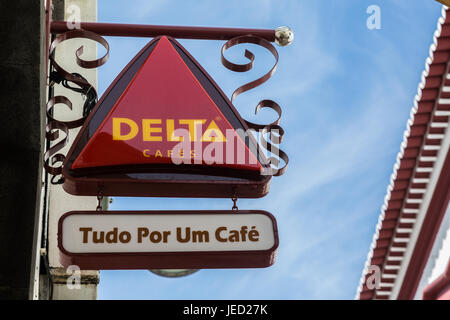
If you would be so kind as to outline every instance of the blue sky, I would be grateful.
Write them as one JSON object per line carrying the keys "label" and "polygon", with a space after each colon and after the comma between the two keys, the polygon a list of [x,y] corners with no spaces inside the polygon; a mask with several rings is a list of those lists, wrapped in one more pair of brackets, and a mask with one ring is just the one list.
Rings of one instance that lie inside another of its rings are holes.
{"label": "blue sky", "polygon": [[[282,125],[286,132],[282,147],[291,157],[286,175],[272,179],[270,195],[258,200],[238,200],[239,209],[264,209],[274,213],[278,223],[280,245],[275,265],[266,269],[206,270],[184,278],[170,279],[159,277],[145,270],[117,271],[101,271],[98,299],[353,299],[357,288],[398,151],[440,14],[441,6],[432,0],[313,0],[239,0],[128,0],[98,0],[98,21],[105,22],[269,28],[288,24],[295,32],[295,43],[288,47],[278,48],[280,59],[277,73],[266,84],[237,98],[234,104],[243,117],[251,121],[272,120],[274,115],[263,110],[258,118],[253,115],[254,106],[263,98],[273,99],[283,107]],[[232,73],[220,64],[221,41],[181,40],[182,44],[204,67],[229,96],[237,86],[263,75],[273,62],[271,55],[263,50],[249,45],[256,55],[255,70],[245,74]],[[230,199],[209,199],[115,198],[110,210],[160,210],[231,209],[232,203]],[[107,37],[111,48],[109,63],[99,69],[99,92],[103,92],[127,63],[151,39]],[[381,7],[381,30],[368,30],[366,10],[371,4]],[[235,62],[244,62],[242,46],[228,50],[227,57]]]}

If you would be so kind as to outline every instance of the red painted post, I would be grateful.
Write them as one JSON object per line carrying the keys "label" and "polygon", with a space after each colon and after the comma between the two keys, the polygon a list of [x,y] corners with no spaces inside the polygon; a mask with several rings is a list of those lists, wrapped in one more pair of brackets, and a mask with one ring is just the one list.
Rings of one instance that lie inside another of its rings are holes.
{"label": "red painted post", "polygon": [[[240,36],[250,34],[264,39],[271,42],[275,42],[275,30],[265,29],[226,28],[208,27],[176,26],[139,25],[134,24],[101,23],[81,22],[81,29],[88,30],[103,36],[138,37],[154,37],[162,35],[166,35],[174,38],[191,39],[216,40],[228,40]],[[70,30],[66,21],[52,21],[51,26],[50,33],[57,34],[66,32]]]}

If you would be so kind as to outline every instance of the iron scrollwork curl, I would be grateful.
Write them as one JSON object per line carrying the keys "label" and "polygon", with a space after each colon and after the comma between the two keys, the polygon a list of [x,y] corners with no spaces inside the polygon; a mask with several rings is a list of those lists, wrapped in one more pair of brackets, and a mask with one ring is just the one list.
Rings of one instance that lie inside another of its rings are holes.
{"label": "iron scrollwork curl", "polygon": [[[60,139],[60,133],[64,133],[64,137],[59,142],[48,148],[44,155],[44,168],[48,174],[52,175],[51,184],[61,184],[65,181],[62,175],[62,168],[65,157],[62,153],[57,153],[69,143],[69,129],[77,128],[83,125],[90,111],[97,101],[98,96],[94,87],[83,77],[76,73],[70,73],[58,64],[54,56],[55,49],[61,43],[70,39],[89,39],[101,44],[106,50],[105,55],[99,59],[91,60],[85,60],[81,58],[84,48],[83,46],[79,47],[75,53],[76,61],[79,66],[86,69],[90,69],[99,67],[106,63],[109,57],[109,44],[104,38],[97,34],[86,30],[78,29],[61,34],[54,39],[49,49],[49,58],[51,62],[51,68],[55,71],[51,72],[50,86],[54,86],[55,82],[62,83],[67,88],[90,97],[91,103],[85,104],[82,117],[76,120],[68,121],[64,121],[58,120],[53,117],[53,111],[56,104],[64,104],[72,111],[72,103],[66,96],[57,96],[53,97],[48,101],[46,113],[48,122],[46,129],[46,137],[48,141],[52,142]],[[68,85],[68,81],[79,87],[79,88]],[[58,166],[54,165],[60,163]]]}
{"label": "iron scrollwork curl", "polygon": [[[279,125],[282,114],[282,108],[273,100],[266,99],[260,101],[255,108],[255,115],[263,108],[268,108],[276,112],[278,116],[276,120],[268,124],[259,124],[248,121],[244,119],[249,129],[259,131],[260,135],[260,145],[266,149],[269,153],[278,155],[278,157],[284,161],[284,165],[278,169],[280,162],[278,158],[271,156],[267,159],[268,168],[266,174],[274,176],[279,176],[285,173],[289,160],[288,156],[283,150],[279,149],[277,145],[281,144],[284,134],[284,129]],[[243,44],[253,44],[258,45],[268,50],[275,57],[275,62],[271,69],[265,74],[259,78],[243,85],[237,88],[233,93],[231,97],[231,103],[235,98],[241,94],[257,87],[269,80],[275,72],[277,68],[279,57],[277,50],[269,41],[259,37],[251,35],[246,35],[229,39],[223,46],[221,50],[221,60],[223,65],[228,69],[235,72],[245,72],[249,71],[253,68],[255,56],[252,52],[246,49],[244,55],[250,62],[243,64],[236,64],[225,58],[224,53],[230,48],[236,45]],[[273,168],[273,164],[277,169]]]}

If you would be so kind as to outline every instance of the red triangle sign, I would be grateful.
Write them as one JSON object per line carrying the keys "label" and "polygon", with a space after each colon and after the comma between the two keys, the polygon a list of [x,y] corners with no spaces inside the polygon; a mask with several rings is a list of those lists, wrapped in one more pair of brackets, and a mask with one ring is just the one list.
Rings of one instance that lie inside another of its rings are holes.
{"label": "red triangle sign", "polygon": [[[212,165],[231,167],[237,169],[255,170],[260,171],[262,167],[225,117],[166,37],[162,37],[152,52],[87,144],[75,160],[72,169],[109,166],[163,163],[167,164],[182,156],[184,151],[181,145],[182,137],[175,134],[178,129],[184,129],[185,136],[191,140],[190,157],[198,163],[216,162]],[[233,148],[223,148],[222,160],[211,153],[205,154],[205,147],[214,142],[227,143],[227,135],[235,139]],[[240,150],[244,150],[247,155],[244,163],[226,163],[227,151],[235,154]],[[201,143],[201,148],[194,149],[194,142]]]}
{"label": "red triangle sign", "polygon": [[[185,175],[209,176],[208,181],[214,176],[228,177],[223,181],[231,181],[229,177],[259,179],[263,170],[257,145],[253,138],[243,135],[247,126],[229,101],[209,76],[176,40],[163,36],[152,40],[130,63],[116,79],[91,113],[68,154],[65,166],[66,178],[79,177],[85,179],[94,178],[102,182],[102,175],[132,174],[142,183],[142,174],[156,173],[160,175],[165,172],[173,174],[178,172]],[[181,178],[173,175],[169,179],[177,179]]]}

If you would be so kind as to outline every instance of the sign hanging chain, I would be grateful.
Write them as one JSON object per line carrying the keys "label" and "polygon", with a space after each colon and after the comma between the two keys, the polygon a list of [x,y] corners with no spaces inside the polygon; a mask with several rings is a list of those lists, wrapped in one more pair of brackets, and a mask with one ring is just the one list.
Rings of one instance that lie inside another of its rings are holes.
{"label": "sign hanging chain", "polygon": [[102,203],[103,197],[100,193],[99,195],[97,195],[98,204],[96,208],[96,211],[102,211],[103,209],[101,203]]}
{"label": "sign hanging chain", "polygon": [[234,202],[233,203],[232,211],[237,211],[239,210],[237,204],[237,200],[238,200],[237,196],[234,196],[230,199]]}

